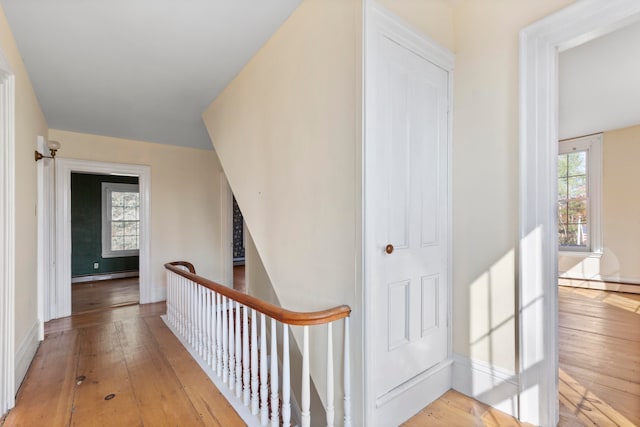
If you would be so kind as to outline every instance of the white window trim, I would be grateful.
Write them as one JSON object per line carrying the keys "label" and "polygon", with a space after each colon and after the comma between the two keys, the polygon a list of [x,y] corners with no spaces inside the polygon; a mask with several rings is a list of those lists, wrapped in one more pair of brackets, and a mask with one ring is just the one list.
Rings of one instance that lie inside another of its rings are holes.
{"label": "white window trim", "polygon": [[102,258],[111,258],[120,257],[139,256],[139,249],[133,250],[120,250],[114,251],[111,247],[111,223],[110,219],[111,205],[111,194],[113,191],[120,192],[135,192],[139,193],[139,184],[118,183],[104,182],[102,184]]}
{"label": "white window trim", "polygon": [[601,133],[598,134],[564,140],[559,143],[559,154],[568,153],[574,151],[587,151],[588,205],[587,229],[589,234],[589,244],[587,248],[574,248],[566,246],[559,246],[559,255],[564,256],[571,256],[576,254],[597,256],[602,254],[602,158],[603,160],[602,148],[603,138]]}

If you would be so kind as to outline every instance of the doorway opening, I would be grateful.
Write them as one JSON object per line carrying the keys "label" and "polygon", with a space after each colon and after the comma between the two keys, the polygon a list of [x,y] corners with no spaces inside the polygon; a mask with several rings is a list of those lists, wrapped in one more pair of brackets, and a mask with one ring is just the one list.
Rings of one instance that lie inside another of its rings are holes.
{"label": "doorway opening", "polygon": [[[39,231],[39,297],[43,303],[39,307],[39,317],[44,322],[57,318],[70,316],[72,312],[72,259],[71,182],[73,173],[131,177],[138,177],[139,203],[137,207],[139,218],[137,226],[138,242],[139,303],[144,304],[159,301],[163,298],[163,289],[152,286],[150,274],[150,194],[151,170],[149,166],[58,158],[45,175],[51,178],[39,180],[39,199],[46,201],[39,204],[38,214],[41,233]],[[89,266],[93,268],[93,261]]]}
{"label": "doorway opening", "polygon": [[71,172],[71,264],[72,314],[76,314],[139,303],[139,253],[140,231],[140,197],[138,176],[107,175],[103,174]]}
{"label": "doorway opening", "polygon": [[245,228],[244,219],[241,211],[234,196],[232,194],[232,207],[233,211],[232,215],[233,257],[233,289],[246,293],[245,251],[245,242],[244,238],[245,234]]}
{"label": "doorway opening", "polygon": [[559,419],[558,384],[558,247],[557,212],[550,207],[557,203],[558,109],[558,53],[589,41],[640,20],[640,3],[634,0],[621,0],[613,2],[577,2],[531,25],[520,32],[520,202],[518,309],[518,369],[520,420],[539,425],[556,425]]}

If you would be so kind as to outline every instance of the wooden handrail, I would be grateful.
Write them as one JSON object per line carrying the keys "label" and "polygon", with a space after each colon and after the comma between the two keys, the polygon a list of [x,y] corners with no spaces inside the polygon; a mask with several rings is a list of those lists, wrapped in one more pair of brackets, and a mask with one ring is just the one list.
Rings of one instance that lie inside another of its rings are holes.
{"label": "wooden handrail", "polygon": [[[280,322],[291,325],[316,325],[329,323],[349,316],[351,311],[350,307],[346,305],[337,306],[326,310],[311,312],[298,312],[287,310],[283,308],[238,291],[210,280],[197,275],[192,264],[184,261],[177,261],[164,264],[165,268],[175,273],[211,290],[234,300],[246,306],[254,309]],[[177,267],[182,266],[189,268],[189,272]]]}

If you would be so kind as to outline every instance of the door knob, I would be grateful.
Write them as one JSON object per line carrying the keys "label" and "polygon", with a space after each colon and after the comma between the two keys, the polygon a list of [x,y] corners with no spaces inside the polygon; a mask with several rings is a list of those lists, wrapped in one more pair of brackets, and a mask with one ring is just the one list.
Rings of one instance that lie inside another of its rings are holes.
{"label": "door knob", "polygon": [[394,246],[391,244],[387,244],[385,248],[385,252],[388,254],[391,254],[394,250]]}

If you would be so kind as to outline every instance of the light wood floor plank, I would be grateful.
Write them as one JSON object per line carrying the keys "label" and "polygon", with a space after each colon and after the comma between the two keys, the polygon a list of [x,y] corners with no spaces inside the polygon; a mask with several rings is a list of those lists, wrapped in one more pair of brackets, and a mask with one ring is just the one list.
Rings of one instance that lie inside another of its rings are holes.
{"label": "light wood floor plank", "polygon": [[[244,426],[245,424],[221,393],[217,389],[199,366],[160,318],[152,317],[145,320],[158,344],[159,348],[165,356],[175,372],[189,398],[199,413],[205,425],[210,426]],[[214,408],[225,408],[227,409],[214,411]]]}
{"label": "light wood floor plank", "polygon": [[116,322],[117,333],[123,353],[139,412],[145,426],[200,426],[204,424],[164,355],[160,351],[143,319],[136,318]]}
{"label": "light wood floor plank", "polygon": [[[116,329],[113,323],[83,329],[84,333],[76,376],[78,380],[75,388],[74,409],[72,420],[72,426],[87,426],[101,419],[101,424],[107,426],[142,426],[142,420],[137,410],[135,397],[129,381],[123,353],[119,343]],[[108,395],[115,395],[109,400]]]}
{"label": "light wood floor plank", "polygon": [[4,422],[4,426],[18,427],[49,426],[64,426],[69,424],[73,406],[73,397],[75,389],[75,373],[77,368],[82,331],[66,331],[52,334],[46,340],[42,342],[30,367],[17,396],[15,408],[10,411]]}

